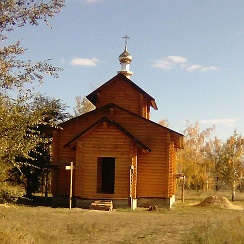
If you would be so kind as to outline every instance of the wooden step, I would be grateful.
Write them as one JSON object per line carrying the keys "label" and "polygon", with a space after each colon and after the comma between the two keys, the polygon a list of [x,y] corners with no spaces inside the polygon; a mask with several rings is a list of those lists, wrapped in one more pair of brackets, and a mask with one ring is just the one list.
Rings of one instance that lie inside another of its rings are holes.
{"label": "wooden step", "polygon": [[99,210],[112,211],[113,209],[113,202],[110,200],[96,200],[95,202],[91,203],[90,208],[95,210]]}

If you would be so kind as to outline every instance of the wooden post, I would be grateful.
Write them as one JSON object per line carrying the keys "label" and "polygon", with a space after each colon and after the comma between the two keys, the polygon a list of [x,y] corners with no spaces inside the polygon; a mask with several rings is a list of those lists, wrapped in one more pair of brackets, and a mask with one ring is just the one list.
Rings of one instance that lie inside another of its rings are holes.
{"label": "wooden post", "polygon": [[72,189],[73,175],[73,162],[71,162],[70,169],[71,173],[70,174],[70,190],[69,205],[70,210],[72,207]]}
{"label": "wooden post", "polygon": [[70,170],[70,188],[69,203],[69,209],[73,208],[72,207],[72,189],[73,175],[73,171],[74,167],[73,166],[73,161],[72,163],[71,161],[70,166],[66,166],[66,170]]}
{"label": "wooden post", "polygon": [[178,179],[180,179],[178,178],[182,179],[181,195],[181,200],[183,204],[184,202],[184,191],[185,179],[185,175],[181,174],[183,173],[179,173],[174,176]]}
{"label": "wooden post", "polygon": [[130,167],[130,197],[131,211],[134,210],[133,207],[133,191],[132,193],[133,189],[133,181],[132,177],[133,177],[134,166],[132,164]]}
{"label": "wooden post", "polygon": [[44,169],[44,173],[45,179],[44,177],[45,181],[45,186],[44,184],[45,190],[44,205],[47,206],[48,202],[48,169],[46,168]]}
{"label": "wooden post", "polygon": [[183,204],[184,202],[184,188],[185,180],[185,176],[183,176],[182,179],[182,189],[181,198]]}

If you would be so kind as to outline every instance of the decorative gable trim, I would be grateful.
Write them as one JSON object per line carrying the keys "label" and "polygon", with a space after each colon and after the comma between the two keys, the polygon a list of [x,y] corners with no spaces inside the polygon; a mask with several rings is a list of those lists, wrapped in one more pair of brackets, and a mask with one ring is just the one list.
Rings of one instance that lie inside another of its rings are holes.
{"label": "decorative gable trim", "polygon": [[124,75],[122,73],[118,73],[118,74],[108,81],[98,88],[88,95],[86,97],[92,104],[96,105],[97,96],[99,92],[114,81],[115,79],[120,78],[121,78],[135,89],[146,98],[149,102],[150,106],[154,108],[156,110],[158,110],[158,108],[156,104],[155,99],[152,97],[146,92],[129,79]]}
{"label": "decorative gable trim", "polygon": [[76,136],[66,144],[65,143],[64,148],[68,147],[75,148],[77,140],[82,137],[101,123],[106,123],[111,124],[113,125],[129,138],[138,146],[142,148],[143,151],[149,152],[152,150],[150,149],[136,138],[130,133],[120,125],[116,122],[112,120],[105,116],[104,116],[82,132]]}

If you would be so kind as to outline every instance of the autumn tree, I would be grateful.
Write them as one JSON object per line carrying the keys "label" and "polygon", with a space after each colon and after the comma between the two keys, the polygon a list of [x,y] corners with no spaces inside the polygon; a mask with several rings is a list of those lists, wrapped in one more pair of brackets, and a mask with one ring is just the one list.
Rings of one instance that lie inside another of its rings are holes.
{"label": "autumn tree", "polygon": [[163,126],[168,128],[169,127],[169,123],[168,119],[161,119],[158,123]]}
{"label": "autumn tree", "polygon": [[221,166],[223,162],[224,149],[223,144],[224,146],[224,142],[215,136],[215,137],[207,142],[205,146],[205,154],[210,163],[213,167],[212,168],[212,174],[211,174],[215,182],[215,190],[218,191],[223,183],[224,183],[224,178],[222,177],[221,170]]}
{"label": "autumn tree", "polygon": [[184,136],[184,150],[178,151],[177,156],[178,167],[178,171],[184,174],[186,178],[185,185],[186,183],[186,187],[194,189],[199,189],[208,188],[209,181],[209,177],[212,170],[212,166],[209,161],[205,154],[205,147],[207,142],[210,138],[211,133],[214,128],[208,128],[204,130],[201,130],[198,122],[191,124],[187,121],[186,128],[183,132]]}
{"label": "autumn tree", "polygon": [[74,110],[75,116],[78,116],[86,113],[91,111],[95,109],[95,106],[85,97],[77,96],[76,99],[76,107],[75,105]]}
{"label": "autumn tree", "polygon": [[230,136],[223,145],[222,157],[222,161],[218,166],[218,170],[221,177],[226,184],[230,185],[232,192],[232,201],[236,200],[235,199],[235,191],[237,182],[239,182],[242,176],[242,174],[244,167],[244,138],[239,133],[238,135],[236,131],[234,131],[233,135]]}

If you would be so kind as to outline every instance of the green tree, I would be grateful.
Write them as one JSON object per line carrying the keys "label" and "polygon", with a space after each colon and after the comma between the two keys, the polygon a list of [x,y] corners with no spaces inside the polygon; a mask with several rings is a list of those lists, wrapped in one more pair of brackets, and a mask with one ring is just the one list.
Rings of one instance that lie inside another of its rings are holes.
{"label": "green tree", "polygon": [[[49,60],[34,62],[30,60],[24,60],[22,55],[26,52],[26,48],[22,47],[20,41],[10,44],[12,40],[8,40],[8,33],[26,25],[37,25],[42,21],[46,22],[50,27],[48,20],[58,13],[64,5],[65,0],[2,0],[0,3],[0,40],[1,44],[0,51],[0,149],[0,153],[1,181],[6,176],[6,172],[12,167],[17,165],[15,158],[26,158],[30,157],[30,152],[35,150],[36,146],[48,139],[40,137],[35,125],[43,123],[45,117],[31,113],[32,109],[29,102],[32,97],[30,92],[25,88],[25,84],[36,82],[43,83],[44,76],[48,74],[57,77],[60,69],[51,65]],[[18,95],[14,98],[10,96],[9,90],[14,90]]]}
{"label": "green tree", "polygon": [[[14,163],[15,157],[21,156],[26,157],[33,148],[38,145],[40,139],[36,134],[36,130],[33,134],[32,127],[39,123],[43,118],[35,114],[30,114],[31,108],[28,99],[32,98],[30,93],[25,89],[24,84],[36,81],[42,82],[45,74],[49,74],[58,77],[59,68],[53,66],[46,61],[34,63],[29,60],[25,61],[20,58],[26,49],[20,46],[20,41],[10,45],[4,45],[0,47],[0,129],[0,144],[1,148],[0,157],[1,161]],[[52,0],[48,1],[28,0],[5,0],[0,2],[0,41],[4,44],[7,38],[7,33],[19,27],[23,27],[28,24],[37,25],[42,20],[47,23],[49,19],[59,12],[64,5],[65,0]],[[17,98],[12,98],[7,94],[10,89],[19,91]]]}
{"label": "green tree", "polygon": [[9,171],[9,180],[16,182],[20,184],[24,185],[26,192],[26,196],[31,197],[32,193],[37,192],[42,184],[42,180],[45,175],[48,171],[48,167],[50,164],[50,149],[51,139],[49,135],[49,130],[53,128],[57,128],[59,123],[64,121],[71,116],[65,112],[66,106],[58,99],[47,97],[41,95],[37,95],[34,100],[30,106],[32,111],[29,113],[40,118],[41,118],[40,123],[31,128],[32,132],[31,134],[34,135],[40,139],[38,144],[35,144],[35,147],[29,151],[27,157],[20,156],[16,158],[17,167],[15,167]]}
{"label": "green tree", "polygon": [[[21,46],[20,41],[17,42],[13,44],[4,46],[0,48],[0,87],[3,89],[22,88],[24,83],[36,81],[42,82],[45,74],[49,74],[58,77],[57,71],[61,69],[54,67],[46,61],[34,63],[30,61],[25,61],[18,58],[27,50]],[[48,1],[26,0],[4,0],[0,2],[0,41],[3,42],[8,39],[7,32],[12,31],[16,28],[25,26],[26,24],[37,25],[42,20],[46,22],[49,26],[48,20],[61,10],[64,5],[65,0],[52,0]]]}

